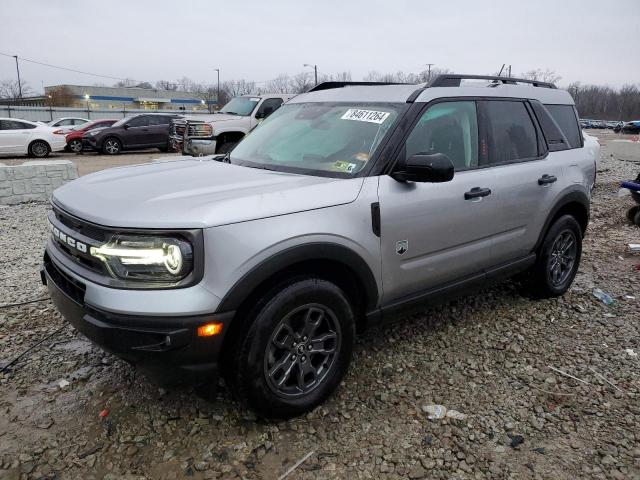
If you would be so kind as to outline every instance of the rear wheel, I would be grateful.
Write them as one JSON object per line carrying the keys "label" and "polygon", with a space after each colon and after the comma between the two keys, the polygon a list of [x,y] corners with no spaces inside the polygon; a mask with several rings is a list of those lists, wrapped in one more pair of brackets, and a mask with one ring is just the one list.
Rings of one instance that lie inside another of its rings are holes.
{"label": "rear wheel", "polygon": [[121,142],[115,138],[111,137],[104,140],[102,148],[102,152],[111,155],[116,155],[121,151],[122,147]]}
{"label": "rear wheel", "polygon": [[556,297],[562,295],[569,289],[578,270],[582,249],[582,232],[580,226],[573,216],[565,215],[556,220],[550,228],[546,235],[535,264],[528,279],[527,289],[535,296],[539,298]]}
{"label": "rear wheel", "polygon": [[273,418],[286,418],[307,412],[325,400],[337,387],[347,370],[351,357],[355,333],[353,310],[342,290],[330,282],[315,278],[300,280],[267,295],[261,300],[253,314],[249,316],[250,325],[246,334],[240,334],[230,362],[232,366],[231,375],[227,371],[228,381],[234,393],[262,416]]}
{"label": "rear wheel", "polygon": [[42,140],[36,140],[30,144],[28,151],[30,156],[38,158],[43,158],[48,156],[51,150],[48,143]]}
{"label": "rear wheel", "polygon": [[81,152],[83,148],[82,141],[78,139],[74,139],[69,142],[68,142],[67,146],[70,151],[75,153],[79,153]]}

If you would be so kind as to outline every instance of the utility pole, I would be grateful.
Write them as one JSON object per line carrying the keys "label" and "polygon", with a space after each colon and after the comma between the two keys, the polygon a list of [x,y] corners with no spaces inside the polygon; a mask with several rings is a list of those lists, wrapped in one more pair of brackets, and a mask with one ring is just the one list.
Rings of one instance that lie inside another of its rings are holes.
{"label": "utility pole", "polygon": [[217,73],[217,88],[216,105],[219,111],[220,107],[220,70],[221,69],[217,68],[215,70]]}
{"label": "utility pole", "polygon": [[317,85],[318,83],[317,69],[317,65],[305,64],[304,65],[305,67],[309,67],[314,68],[314,78],[315,82],[314,85]]}
{"label": "utility pole", "polygon": [[17,73],[19,92],[19,98],[22,99],[22,95],[21,84],[19,68],[18,56],[16,55],[12,56],[15,58],[16,64]]}
{"label": "utility pole", "polygon": [[428,66],[428,77],[427,81],[430,81],[431,75],[431,67],[435,65],[436,64],[430,63],[426,64],[427,68]]}

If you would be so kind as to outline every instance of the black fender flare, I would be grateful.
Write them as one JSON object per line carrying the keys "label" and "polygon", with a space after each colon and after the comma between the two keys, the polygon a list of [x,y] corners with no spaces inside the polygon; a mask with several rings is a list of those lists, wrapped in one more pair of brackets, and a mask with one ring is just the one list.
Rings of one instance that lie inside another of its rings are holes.
{"label": "black fender flare", "polygon": [[316,242],[300,245],[285,249],[273,255],[260,263],[247,273],[230,288],[223,298],[217,310],[221,312],[237,310],[253,291],[270,278],[282,271],[297,264],[309,261],[335,261],[350,269],[360,281],[366,297],[366,307],[367,311],[375,309],[379,299],[379,294],[376,279],[369,266],[360,255],[348,247],[333,243],[325,242]]}
{"label": "black fender flare", "polygon": [[[587,225],[590,214],[590,203],[588,195],[581,189],[576,188],[564,193],[554,205],[548,214],[533,251],[536,252],[542,244],[547,233],[554,219],[561,210],[568,205],[577,203],[583,206],[587,215]],[[586,232],[586,224],[584,230]]]}

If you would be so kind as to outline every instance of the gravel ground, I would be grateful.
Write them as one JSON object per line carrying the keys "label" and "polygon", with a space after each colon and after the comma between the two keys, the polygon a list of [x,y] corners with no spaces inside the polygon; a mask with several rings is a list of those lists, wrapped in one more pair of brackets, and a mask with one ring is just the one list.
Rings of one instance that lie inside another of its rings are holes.
{"label": "gravel ground", "polygon": [[[607,158],[605,146],[580,271],[571,290],[561,299],[533,301],[520,295],[514,283],[506,283],[406,318],[403,322],[368,332],[358,340],[350,370],[335,396],[307,416],[283,422],[264,422],[238,406],[223,388],[215,402],[206,402],[187,389],[168,391],[156,388],[127,364],[89,344],[69,326],[50,336],[66,324],[48,301],[0,310],[0,368],[33,344],[46,340],[0,375],[0,478],[115,478],[276,479],[306,455],[311,454],[287,479],[371,478],[376,479],[513,479],[640,478],[640,356],[640,271],[640,256],[626,253],[626,243],[640,242],[640,230],[626,222],[625,213],[633,200],[617,195],[617,181],[637,175],[640,165]],[[46,204],[30,204],[0,209],[1,251],[0,304],[43,298],[46,291],[39,284],[38,268],[46,233],[45,222]],[[462,413],[458,418],[428,419],[428,405],[439,404]],[[596,287],[610,294],[616,301],[609,307],[592,296]]]}

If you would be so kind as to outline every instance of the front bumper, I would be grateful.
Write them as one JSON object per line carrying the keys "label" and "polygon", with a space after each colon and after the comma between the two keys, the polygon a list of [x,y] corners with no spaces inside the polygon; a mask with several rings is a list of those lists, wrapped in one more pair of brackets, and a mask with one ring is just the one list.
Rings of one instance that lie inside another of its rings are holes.
{"label": "front bumper", "polygon": [[216,153],[216,138],[210,139],[188,138],[184,140],[182,147],[184,154],[194,156],[202,156],[211,155]]}
{"label": "front bumper", "polygon": [[[100,347],[137,366],[158,383],[169,385],[178,383],[208,381],[215,382],[225,332],[235,312],[206,315],[161,317],[131,315],[109,312],[94,307],[84,302],[86,284],[70,275],[53,262],[49,255],[45,253],[42,280],[47,286],[52,300],[59,311],[75,328]],[[223,328],[220,334],[209,337],[198,337],[197,327],[212,321],[223,323]]]}
{"label": "front bumper", "polygon": [[95,138],[96,137],[89,137],[83,136],[82,139],[83,150],[97,150],[97,142]]}

